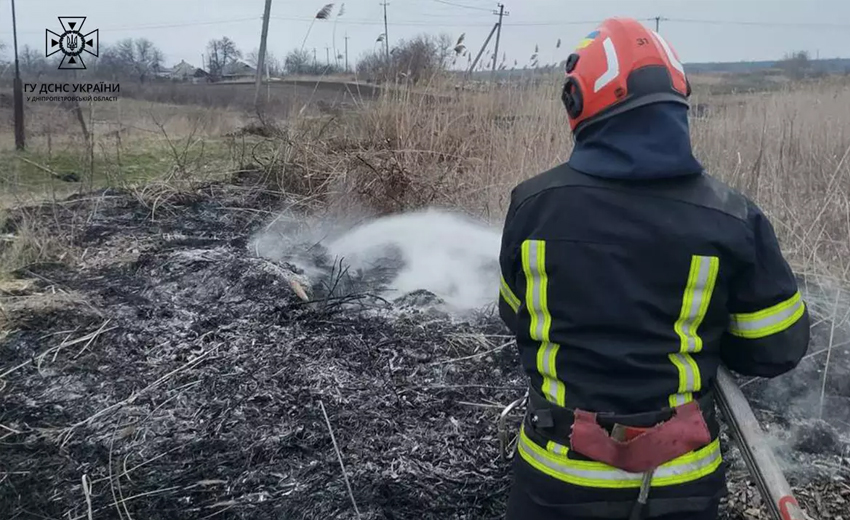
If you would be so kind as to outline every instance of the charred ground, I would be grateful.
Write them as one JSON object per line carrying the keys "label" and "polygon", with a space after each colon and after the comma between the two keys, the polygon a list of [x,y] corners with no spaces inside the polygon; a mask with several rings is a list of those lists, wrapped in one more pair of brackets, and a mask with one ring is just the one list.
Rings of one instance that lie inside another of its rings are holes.
{"label": "charred ground", "polygon": [[[35,265],[16,273],[24,282],[1,293],[5,317],[14,327],[0,342],[0,519],[93,518],[303,518],[356,518],[321,405],[327,412],[362,519],[501,518],[509,482],[509,467],[499,459],[495,419],[502,406],[521,395],[523,382],[515,352],[492,311],[459,320],[427,305],[424,293],[389,302],[368,294],[382,278],[374,273],[351,273],[342,280],[332,260],[320,261],[329,276],[312,282],[313,304],[297,298],[289,281],[304,280],[293,265],[259,258],[250,251],[249,240],[285,202],[276,196],[239,182],[207,185],[158,207],[126,192],[104,191],[25,211],[69,240],[77,254],[73,262]],[[797,374],[783,381],[755,382],[745,387],[789,466],[789,476],[810,512],[820,518],[850,517],[850,466],[843,432],[850,420],[850,359],[845,348],[833,350],[827,390],[827,423],[814,422],[811,406],[776,405],[807,396],[824,365],[823,353],[833,319],[817,323],[811,354]],[[761,517],[757,494],[733,448],[729,449],[731,492],[725,515],[730,518]],[[297,244],[292,256],[315,250],[316,244]],[[10,219],[5,232],[15,233],[23,212]]]}

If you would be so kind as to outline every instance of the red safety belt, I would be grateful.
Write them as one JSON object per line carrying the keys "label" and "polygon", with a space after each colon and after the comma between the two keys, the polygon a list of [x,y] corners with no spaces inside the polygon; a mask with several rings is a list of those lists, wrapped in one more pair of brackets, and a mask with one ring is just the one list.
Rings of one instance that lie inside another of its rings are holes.
{"label": "red safety belt", "polygon": [[623,440],[615,440],[597,423],[597,414],[575,409],[570,441],[572,450],[596,461],[633,473],[644,473],[654,469],[676,458],[703,447],[712,441],[708,428],[697,401],[675,408],[673,417],[653,427],[647,428],[626,427],[622,429]]}

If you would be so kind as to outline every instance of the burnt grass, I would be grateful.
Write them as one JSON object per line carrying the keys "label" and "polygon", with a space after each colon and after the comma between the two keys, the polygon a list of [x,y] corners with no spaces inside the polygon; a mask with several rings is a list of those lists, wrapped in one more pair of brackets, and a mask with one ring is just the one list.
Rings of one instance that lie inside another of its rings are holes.
{"label": "burnt grass", "polygon": [[[314,281],[311,304],[299,300],[290,283],[299,273],[291,264],[256,258],[248,246],[250,237],[284,205],[280,198],[239,182],[207,185],[155,208],[122,191],[103,191],[28,210],[27,215],[73,242],[75,261],[34,265],[16,273],[31,284],[25,289],[0,292],[11,332],[0,340],[0,519],[138,519],[267,518],[284,519],[357,518],[351,497],[363,519],[495,519],[503,516],[510,480],[509,465],[500,459],[495,420],[502,407],[524,392],[519,360],[492,308],[461,319],[422,304],[430,298],[420,293],[393,303],[368,295],[369,284],[334,284],[334,276]],[[815,422],[810,399],[826,357],[815,353],[794,374],[769,382],[755,381],[745,387],[803,502],[814,518],[850,518],[850,463],[845,436],[850,418],[850,358],[844,349],[832,353],[825,422]],[[731,484],[723,518],[765,518],[757,492],[731,442],[725,443]],[[826,321],[815,326],[812,353],[823,347],[831,328]],[[23,211],[12,215],[3,233],[14,233]]]}

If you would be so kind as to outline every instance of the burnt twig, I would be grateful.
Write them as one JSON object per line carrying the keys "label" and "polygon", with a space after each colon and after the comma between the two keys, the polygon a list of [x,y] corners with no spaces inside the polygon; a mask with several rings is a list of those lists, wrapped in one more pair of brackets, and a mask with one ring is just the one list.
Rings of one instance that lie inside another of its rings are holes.
{"label": "burnt twig", "polygon": [[333,443],[334,448],[340,464],[344,480],[356,514],[358,519],[360,518],[360,513],[353,494],[347,474],[341,454],[336,441],[330,421],[322,401],[320,399],[319,403]]}

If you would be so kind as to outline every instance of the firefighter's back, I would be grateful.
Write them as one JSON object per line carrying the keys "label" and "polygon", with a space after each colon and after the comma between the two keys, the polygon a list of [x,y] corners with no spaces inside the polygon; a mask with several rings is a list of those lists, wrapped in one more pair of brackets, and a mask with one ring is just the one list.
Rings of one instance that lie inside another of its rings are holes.
{"label": "firefighter's back", "polygon": [[747,225],[748,199],[708,175],[702,175],[640,183],[596,178],[582,174],[564,165],[522,183],[514,192],[515,211],[510,232],[523,237],[516,261],[522,264],[525,294],[518,295],[531,312],[518,314],[517,332],[522,358],[532,385],[566,407],[626,414],[639,413],[688,402],[711,386],[720,360],[720,341],[728,326],[727,296],[730,283],[751,260],[751,241]]}
{"label": "firefighter's back", "polygon": [[800,361],[808,345],[809,317],[792,272],[783,256],[772,225],[754,202],[705,173],[690,144],[688,110],[689,84],[681,61],[664,38],[633,19],[609,19],[588,35],[566,61],[566,79],[561,94],[575,142],[568,162],[515,187],[506,217],[500,252],[500,316],[515,335],[530,388],[527,413],[519,433],[514,483],[508,509],[508,520],[571,518],[626,518],[635,513],[653,518],[714,520],[725,482],[712,386],[719,363],[745,375],[773,377],[791,370]]}

